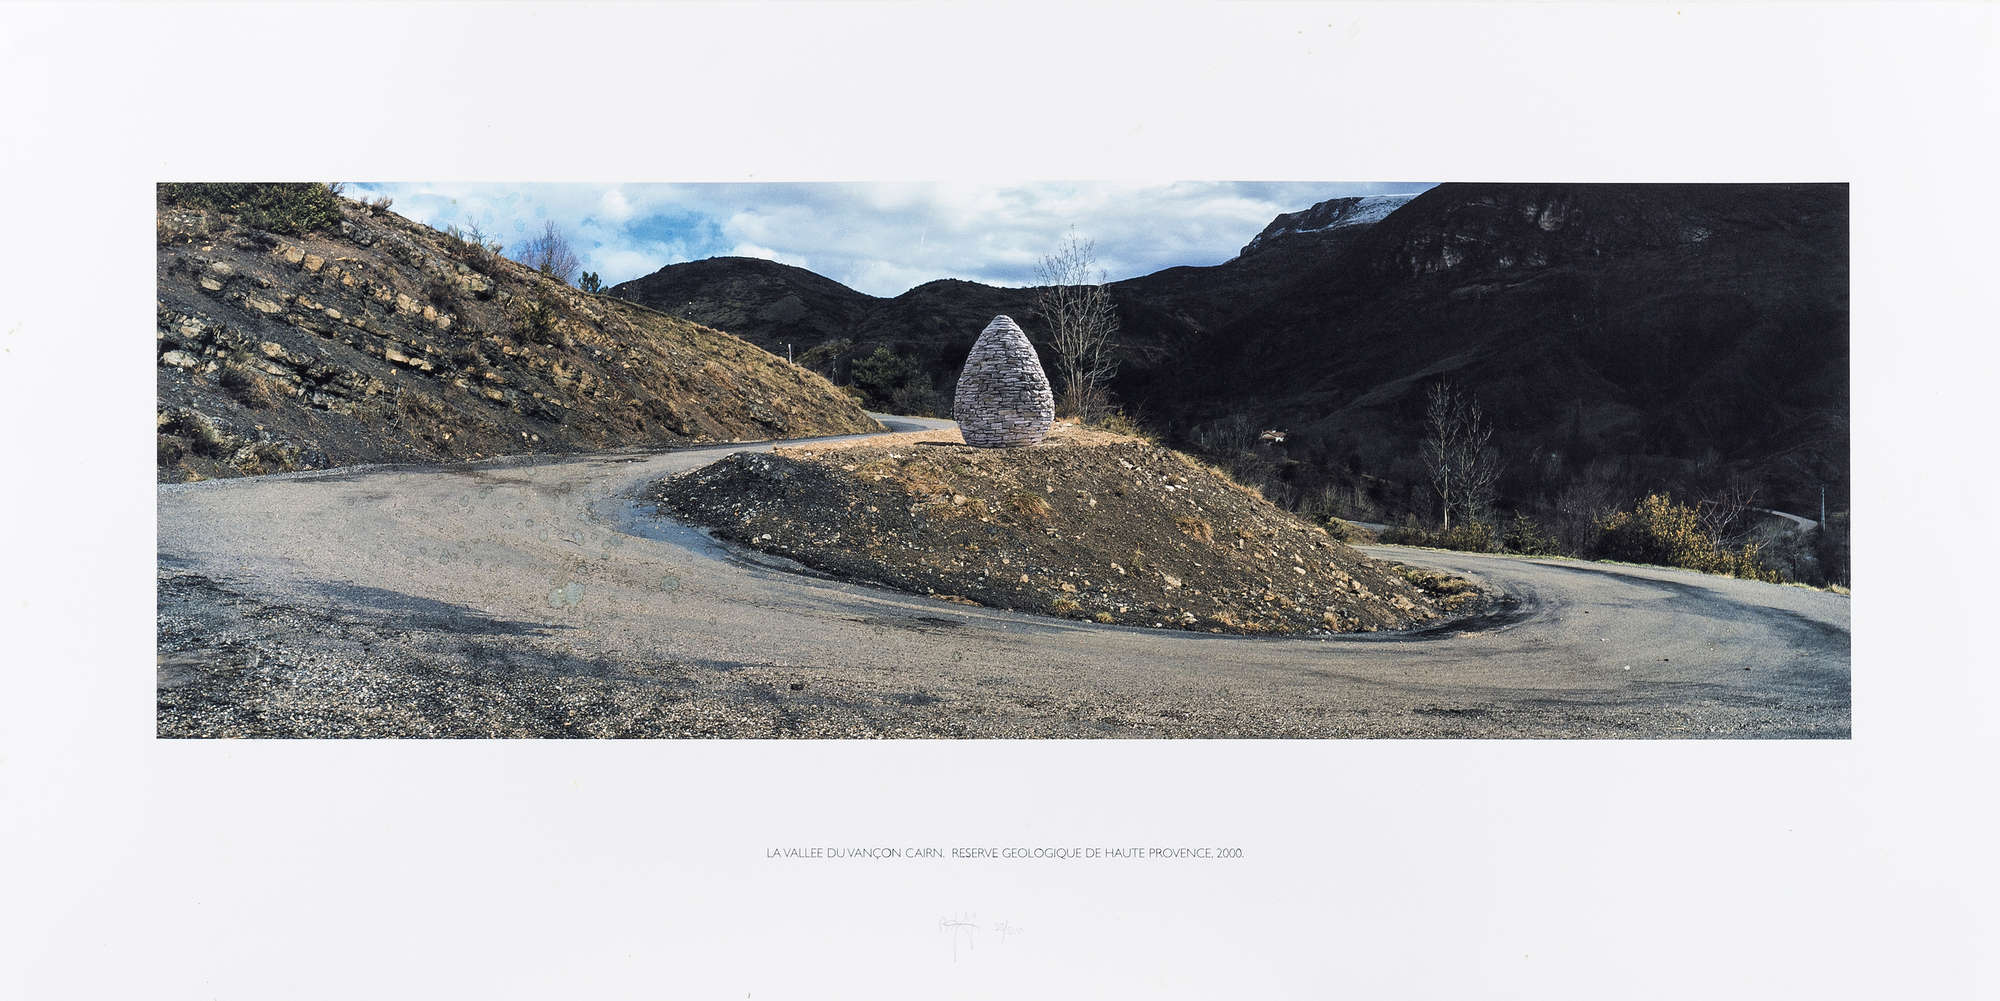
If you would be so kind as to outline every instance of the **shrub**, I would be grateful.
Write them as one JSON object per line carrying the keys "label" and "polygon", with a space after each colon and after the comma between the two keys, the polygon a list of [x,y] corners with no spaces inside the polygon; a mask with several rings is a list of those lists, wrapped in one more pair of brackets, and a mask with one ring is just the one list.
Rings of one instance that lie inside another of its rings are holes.
{"label": "shrub", "polygon": [[1358,544],[1378,542],[1376,535],[1368,530],[1335,516],[1327,515],[1324,520],[1324,527],[1329,536],[1336,541],[1349,544]]}
{"label": "shrub", "polygon": [[929,385],[920,383],[911,383],[897,388],[891,395],[890,404],[894,413],[917,416],[939,416],[942,409],[940,397]]}
{"label": "shrub", "polygon": [[399,410],[406,416],[421,423],[431,423],[441,420],[446,414],[445,406],[440,400],[419,391],[404,390],[398,392],[396,400]]}
{"label": "shrub", "polygon": [[446,227],[443,232],[446,252],[452,257],[476,271],[489,276],[493,274],[495,262],[502,257],[503,245],[496,241],[489,241],[487,236],[477,224],[468,224],[464,229],[454,224]]}
{"label": "shrub", "polygon": [[427,298],[435,307],[450,313],[457,305],[458,285],[451,277],[443,274],[433,273],[427,276],[424,292]]}
{"label": "shrub", "polygon": [[1760,544],[1752,542],[1736,553],[1717,545],[1703,528],[1697,508],[1674,502],[1669,494],[1649,494],[1631,511],[1617,511],[1603,521],[1602,555],[1618,560],[1675,567],[1775,582],[1779,577],[1776,570],[1762,566]]}
{"label": "shrub", "polygon": [[1019,491],[1007,497],[1004,502],[1005,508],[1024,518],[1040,521],[1049,519],[1053,513],[1052,507],[1041,495],[1028,491]]}
{"label": "shrub", "polygon": [[189,410],[181,410],[173,413],[160,423],[159,432],[162,436],[169,436],[187,442],[187,447],[194,455],[216,458],[228,453],[228,443],[224,434],[201,413]]}
{"label": "shrub", "polygon": [[232,364],[223,366],[218,377],[218,383],[241,403],[253,409],[264,409],[270,407],[273,403],[266,381],[254,373]]}
{"label": "shrub", "polygon": [[1555,538],[1543,531],[1540,525],[1524,513],[1517,511],[1502,532],[1501,541],[1506,551],[1526,555],[1555,555],[1560,553],[1561,547]]}
{"label": "shrub", "polygon": [[897,403],[897,394],[902,391],[906,401],[930,390],[925,374],[916,359],[898,353],[886,345],[881,345],[869,356],[855,360],[850,367],[853,384],[865,392],[870,403],[878,407],[894,407]]}
{"label": "shrub", "polygon": [[1381,541],[1387,543],[1475,552],[1492,552],[1497,549],[1494,528],[1483,522],[1462,522],[1446,530],[1430,531],[1412,522],[1399,526],[1393,526],[1381,534]]}
{"label": "shrub", "polygon": [[556,303],[538,296],[528,300],[521,308],[518,317],[517,331],[524,342],[541,344],[556,345],[561,341],[559,310]]}
{"label": "shrub", "polygon": [[1610,559],[1679,567],[1710,572],[1728,572],[1723,556],[1702,529],[1698,511],[1691,506],[1675,503],[1669,494],[1649,494],[1631,511],[1617,511],[1603,520],[1602,552]]}
{"label": "shrub", "polygon": [[847,338],[839,338],[822,342],[797,355],[797,364],[819,372],[831,379],[838,379],[840,362],[854,347],[854,342]]}
{"label": "shrub", "polygon": [[339,198],[332,186],[321,183],[163,183],[158,190],[161,200],[168,204],[212,209],[234,215],[245,226],[270,232],[293,235],[331,228],[341,221]]}
{"label": "shrub", "polygon": [[1157,436],[1121,411],[1103,414],[1092,426],[1108,432],[1142,439],[1157,444],[1159,440]]}
{"label": "shrub", "polygon": [[548,221],[542,234],[528,241],[522,248],[516,260],[525,265],[564,284],[568,284],[580,268],[580,260],[566,237],[555,225],[553,221]]}

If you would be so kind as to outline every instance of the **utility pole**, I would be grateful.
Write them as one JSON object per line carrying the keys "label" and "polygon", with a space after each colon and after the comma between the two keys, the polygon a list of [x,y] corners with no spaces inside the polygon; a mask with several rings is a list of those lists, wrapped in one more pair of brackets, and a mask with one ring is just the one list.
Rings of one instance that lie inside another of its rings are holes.
{"label": "utility pole", "polygon": [[1825,487],[1823,482],[1821,489],[1821,497],[1820,514],[1821,512],[1820,527],[1824,532],[1827,521],[1825,493]]}
{"label": "utility pole", "polygon": [[788,364],[794,364],[793,359],[792,343],[787,341],[787,358]]}

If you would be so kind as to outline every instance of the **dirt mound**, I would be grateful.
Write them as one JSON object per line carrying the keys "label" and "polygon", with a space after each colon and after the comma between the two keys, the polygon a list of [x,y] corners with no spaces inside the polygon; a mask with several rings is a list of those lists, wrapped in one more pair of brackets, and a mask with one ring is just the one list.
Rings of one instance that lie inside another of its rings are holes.
{"label": "dirt mound", "polygon": [[1182,454],[1132,438],[1060,428],[1043,445],[984,450],[959,444],[950,432],[825,447],[799,446],[765,454],[741,453],[651,488],[661,511],[713,529],[717,536],[783,556],[832,575],[956,601],[1095,621],[1229,633],[1324,633],[1406,629],[1478,611],[1488,598],[1469,582],[1415,572],[1368,558]]}
{"label": "dirt mound", "polygon": [[[364,463],[481,458],[495,455],[812,436],[879,430],[878,425],[823,378],[728,334],[605,296],[585,293],[504,257],[495,247],[463,234],[437,232],[381,208],[343,199],[312,185],[165,185],[158,201],[157,415],[159,480],[179,480]],[[220,187],[271,196],[279,210],[248,203],[219,208],[185,192]]]}

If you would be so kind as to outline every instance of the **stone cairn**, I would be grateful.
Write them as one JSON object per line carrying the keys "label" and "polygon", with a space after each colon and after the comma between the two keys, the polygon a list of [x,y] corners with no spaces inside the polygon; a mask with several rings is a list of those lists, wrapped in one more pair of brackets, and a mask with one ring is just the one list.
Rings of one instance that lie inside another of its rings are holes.
{"label": "stone cairn", "polygon": [[966,444],[981,447],[1031,446],[1043,440],[1053,426],[1054,404],[1051,389],[1036,352],[1021,329],[1009,316],[999,315],[984,329],[971,349],[957,384],[954,413]]}

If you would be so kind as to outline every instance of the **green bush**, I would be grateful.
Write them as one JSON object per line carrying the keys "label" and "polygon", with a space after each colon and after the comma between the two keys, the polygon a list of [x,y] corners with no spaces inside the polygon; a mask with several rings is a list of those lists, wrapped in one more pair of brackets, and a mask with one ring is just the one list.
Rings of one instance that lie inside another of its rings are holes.
{"label": "green bush", "polygon": [[831,379],[838,379],[841,360],[854,348],[852,339],[840,338],[821,342],[797,355],[797,365],[817,371]]}
{"label": "green bush", "polygon": [[881,345],[869,356],[855,360],[850,367],[852,382],[866,393],[870,405],[878,409],[921,405],[934,401],[934,395],[925,372],[916,359],[897,353],[886,345]]}
{"label": "green bush", "polygon": [[1539,524],[1522,512],[1516,512],[1502,532],[1501,543],[1507,552],[1528,555],[1558,555],[1562,548],[1554,537],[1544,532]]}
{"label": "green bush", "polygon": [[551,300],[536,296],[523,303],[518,314],[517,333],[521,342],[563,347],[567,342],[560,325],[560,306]]}
{"label": "green bush", "polygon": [[341,221],[340,200],[332,185],[316,183],[268,182],[264,183],[162,183],[158,189],[160,198],[166,204],[210,209],[234,215],[245,226],[274,233],[293,235],[332,228]]}

